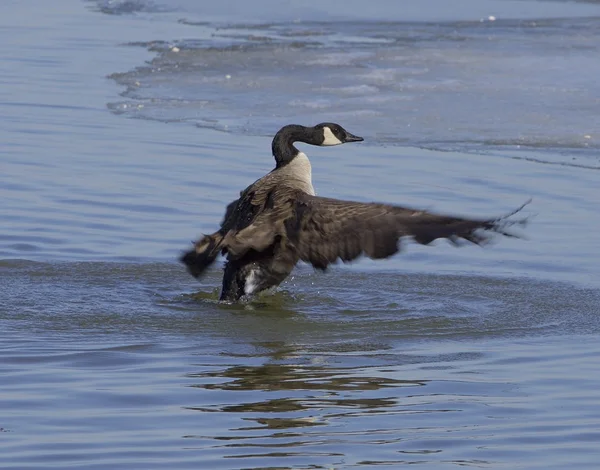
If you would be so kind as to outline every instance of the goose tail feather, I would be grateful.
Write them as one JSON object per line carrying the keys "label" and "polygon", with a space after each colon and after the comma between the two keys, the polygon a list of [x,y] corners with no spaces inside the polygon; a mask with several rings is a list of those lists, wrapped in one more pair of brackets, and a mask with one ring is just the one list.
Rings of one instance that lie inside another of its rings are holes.
{"label": "goose tail feather", "polygon": [[195,243],[194,249],[187,251],[180,257],[180,261],[185,265],[192,276],[198,278],[203,275],[207,268],[211,266],[221,251],[222,251],[224,238],[220,232],[213,233],[215,234],[206,235]]}

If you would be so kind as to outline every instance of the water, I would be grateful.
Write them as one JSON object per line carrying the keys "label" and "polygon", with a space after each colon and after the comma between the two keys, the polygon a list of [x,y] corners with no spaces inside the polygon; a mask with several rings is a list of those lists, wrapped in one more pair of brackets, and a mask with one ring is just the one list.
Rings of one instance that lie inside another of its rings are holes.
{"label": "water", "polygon": [[[368,2],[303,2],[284,9],[269,0],[212,5],[184,0],[156,2],[59,0],[45,10],[34,2],[4,1],[0,7],[0,109],[0,219],[0,468],[146,468],[393,468],[418,463],[421,468],[598,468],[599,408],[600,259],[597,253],[599,172],[597,55],[600,8],[594,2],[462,2],[451,9],[443,2]],[[271,169],[270,136],[288,121],[309,124],[332,119],[365,138],[365,143],[324,149],[303,148],[312,158],[316,192],[332,197],[387,201],[446,212],[484,216],[506,213],[532,196],[527,240],[501,240],[491,248],[408,245],[392,260],[335,267],[326,275],[301,265],[278,291],[241,306],[217,303],[220,273],[216,266],[200,284],[186,274],[175,258],[201,232],[211,231],[238,190]]]}

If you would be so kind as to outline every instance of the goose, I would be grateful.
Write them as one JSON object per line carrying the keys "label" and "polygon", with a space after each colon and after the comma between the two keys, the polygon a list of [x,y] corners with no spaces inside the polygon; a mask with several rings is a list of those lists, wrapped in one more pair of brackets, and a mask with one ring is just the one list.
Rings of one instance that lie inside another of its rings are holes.
{"label": "goose", "polygon": [[300,142],[317,146],[330,146],[363,141],[363,138],[352,134],[336,123],[327,122],[311,127],[296,125],[286,125],[278,131],[272,142],[272,151],[276,164],[274,169],[240,192],[240,197],[228,205],[218,231],[200,238],[180,259],[194,278],[199,278],[221,253],[226,256],[220,301],[234,302],[280,284],[301,260],[322,271],[338,260],[349,262],[363,255],[373,259],[388,258],[399,251],[402,239],[408,237],[420,244],[427,245],[438,238],[445,238],[456,244],[463,239],[479,245],[489,240],[494,233],[514,238],[519,236],[507,231],[510,226],[525,220],[508,219],[522,208],[499,218],[475,219],[442,215],[422,210],[386,204],[348,201],[316,196],[312,182],[311,165],[307,155],[296,148],[293,143]]}

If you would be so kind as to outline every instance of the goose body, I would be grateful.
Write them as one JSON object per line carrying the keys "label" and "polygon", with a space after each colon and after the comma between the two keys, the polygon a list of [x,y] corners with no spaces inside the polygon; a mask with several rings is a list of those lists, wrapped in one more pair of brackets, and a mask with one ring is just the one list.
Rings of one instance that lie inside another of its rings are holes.
{"label": "goose body", "polygon": [[448,216],[387,204],[346,201],[316,196],[312,183],[311,165],[308,157],[294,146],[295,141],[320,146],[336,145],[363,140],[334,123],[323,123],[313,127],[289,125],[282,128],[273,139],[272,150],[277,165],[274,169],[241,192],[239,198],[229,204],[219,230],[198,240],[192,249],[180,258],[193,276],[199,278],[221,253],[227,256],[220,300],[235,301],[246,295],[252,295],[281,283],[291,272],[299,260],[306,261],[322,271],[339,259],[347,263],[364,254],[373,259],[385,258],[397,253],[401,237],[412,237],[417,243],[428,244],[437,238],[446,238],[453,242],[463,239],[478,244],[487,241],[493,232],[514,237],[505,229],[514,223],[508,216],[492,219],[472,219]]}

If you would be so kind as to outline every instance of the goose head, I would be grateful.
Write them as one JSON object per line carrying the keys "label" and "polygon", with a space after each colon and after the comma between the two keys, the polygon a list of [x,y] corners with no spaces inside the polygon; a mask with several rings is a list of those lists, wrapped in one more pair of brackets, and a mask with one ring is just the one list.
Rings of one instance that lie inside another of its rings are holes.
{"label": "goose head", "polygon": [[328,122],[323,122],[313,127],[316,131],[322,135],[322,141],[317,145],[324,146],[332,146],[350,142],[359,142],[364,140],[363,138],[352,134],[346,130],[339,124]]}
{"label": "goose head", "polygon": [[278,167],[285,165],[301,153],[293,144],[296,142],[301,142],[318,146],[331,146],[351,142],[359,142],[364,140],[363,138],[350,133],[344,129],[341,125],[330,122],[324,122],[312,127],[308,127],[294,124],[285,126],[278,131],[272,142],[272,152]]}

